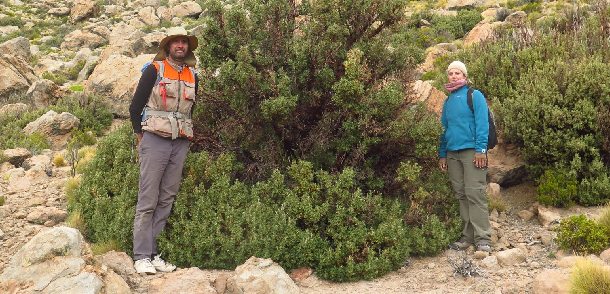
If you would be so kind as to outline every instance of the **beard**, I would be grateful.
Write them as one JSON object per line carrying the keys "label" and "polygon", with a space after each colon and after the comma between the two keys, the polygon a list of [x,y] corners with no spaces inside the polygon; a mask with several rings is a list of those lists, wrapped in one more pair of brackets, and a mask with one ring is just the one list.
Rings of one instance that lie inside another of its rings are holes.
{"label": "beard", "polygon": [[170,51],[169,53],[169,57],[173,60],[177,62],[184,62],[184,60],[188,54],[188,51],[186,51],[183,53],[178,53]]}

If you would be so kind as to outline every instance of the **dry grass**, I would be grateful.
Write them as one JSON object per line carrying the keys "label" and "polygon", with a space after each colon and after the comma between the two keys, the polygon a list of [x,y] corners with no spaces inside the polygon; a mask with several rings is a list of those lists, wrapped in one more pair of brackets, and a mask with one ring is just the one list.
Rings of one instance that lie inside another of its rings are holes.
{"label": "dry grass", "polygon": [[81,212],[77,210],[76,210],[71,213],[66,221],[66,226],[77,229],[78,230],[84,235],[86,234],[86,223],[84,217],[83,217]]}
{"label": "dry grass", "polygon": [[489,211],[493,211],[494,209],[500,212],[506,211],[507,207],[507,204],[500,198],[492,197],[488,197],[488,207]]}
{"label": "dry grass", "polygon": [[79,160],[76,166],[76,172],[78,173],[82,173],[90,161],[94,158],[96,150],[95,147],[91,146],[86,146],[78,150],[78,156]]}
{"label": "dry grass", "polygon": [[65,159],[63,154],[58,154],[53,157],[53,164],[58,167],[68,166],[66,165],[68,164],[67,161]]}
{"label": "dry grass", "polygon": [[98,255],[114,250],[115,251],[125,251],[121,249],[119,244],[118,241],[114,240],[108,240],[110,241],[99,242],[101,243],[92,244],[91,249],[93,253],[93,254]]}
{"label": "dry grass", "polygon": [[606,269],[602,263],[598,261],[594,261],[589,258],[586,259],[578,260],[572,270],[571,277],[570,294],[605,294],[610,293],[610,270]]}
{"label": "dry grass", "polygon": [[607,203],[602,209],[599,214],[596,220],[597,220],[598,223],[610,229],[610,203]]}
{"label": "dry grass", "polygon": [[75,193],[76,189],[80,186],[81,181],[81,177],[72,177],[66,181],[65,186],[66,200],[69,206],[75,203]]}

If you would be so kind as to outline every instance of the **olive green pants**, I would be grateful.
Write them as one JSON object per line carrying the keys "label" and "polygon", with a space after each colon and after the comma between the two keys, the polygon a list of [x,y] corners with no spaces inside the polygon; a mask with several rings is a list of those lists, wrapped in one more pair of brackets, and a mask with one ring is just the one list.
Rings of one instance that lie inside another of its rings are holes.
{"label": "olive green pants", "polygon": [[491,246],[491,227],[489,219],[488,205],[485,193],[487,168],[477,168],[473,161],[475,153],[475,149],[465,149],[456,151],[447,151],[447,167],[449,175],[456,197],[459,202],[459,209],[463,227],[462,234],[467,238],[468,242],[475,244],[487,244]]}

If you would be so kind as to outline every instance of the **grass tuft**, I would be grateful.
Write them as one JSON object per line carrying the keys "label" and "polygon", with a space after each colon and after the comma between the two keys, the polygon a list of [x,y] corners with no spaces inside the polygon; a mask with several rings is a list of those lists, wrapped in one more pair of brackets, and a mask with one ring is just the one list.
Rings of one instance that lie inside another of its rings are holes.
{"label": "grass tuft", "polygon": [[570,294],[597,294],[610,293],[610,270],[606,269],[602,263],[594,261],[589,258],[586,259],[578,260],[573,268],[571,275]]}

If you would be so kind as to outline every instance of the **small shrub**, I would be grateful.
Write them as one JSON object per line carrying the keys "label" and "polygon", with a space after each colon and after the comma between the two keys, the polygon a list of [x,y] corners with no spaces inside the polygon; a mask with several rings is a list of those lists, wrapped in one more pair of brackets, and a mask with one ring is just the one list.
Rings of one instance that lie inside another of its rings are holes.
{"label": "small shrub", "polygon": [[593,220],[586,219],[586,215],[580,215],[571,217],[562,221],[556,231],[558,231],[557,240],[560,245],[560,249],[572,249],[577,253],[592,254],[590,253],[597,254],[607,248],[610,243],[609,237],[610,231],[607,227],[597,223]]}
{"label": "small shrub", "polygon": [[500,7],[500,8],[496,10],[495,17],[497,21],[504,21],[512,12],[511,10],[503,7]]}
{"label": "small shrub", "polygon": [[599,262],[595,262],[589,258],[586,259],[578,260],[575,265],[571,273],[570,294],[597,294],[610,293],[610,270],[606,269],[603,264]]}
{"label": "small shrub", "polygon": [[494,209],[499,212],[501,212],[506,211],[507,205],[502,199],[494,197],[488,197],[488,207],[489,211],[493,211]]}
{"label": "small shrub", "polygon": [[0,196],[0,206],[4,205],[5,202],[4,197],[5,196]]}
{"label": "small shrub", "polygon": [[58,167],[62,167],[67,165],[67,163],[65,159],[63,154],[58,154],[53,157],[53,164]]}
{"label": "small shrub", "polygon": [[429,71],[427,72],[421,76],[421,80],[426,81],[431,80],[435,80],[437,76],[437,73],[434,71]]}
{"label": "small shrub", "polygon": [[92,243],[91,249],[94,255],[98,255],[106,253],[110,251],[123,251],[121,247],[120,246],[119,242],[113,239],[112,238],[111,240],[100,242],[93,244]]}
{"label": "small shrub", "polygon": [[542,204],[562,207],[566,207],[572,204],[577,193],[576,187],[577,181],[560,172],[552,170],[547,170],[543,176],[541,176],[539,185],[537,189],[537,201]]}

